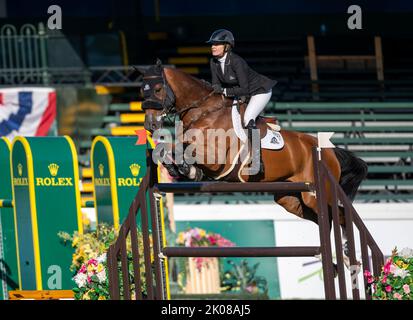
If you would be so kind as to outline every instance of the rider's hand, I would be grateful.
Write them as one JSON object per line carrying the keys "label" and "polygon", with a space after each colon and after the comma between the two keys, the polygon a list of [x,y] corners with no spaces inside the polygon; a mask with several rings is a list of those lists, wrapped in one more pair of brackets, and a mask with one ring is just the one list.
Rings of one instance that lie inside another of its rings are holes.
{"label": "rider's hand", "polygon": [[223,94],[224,90],[220,84],[216,84],[212,85],[212,87],[215,93],[222,94]]}

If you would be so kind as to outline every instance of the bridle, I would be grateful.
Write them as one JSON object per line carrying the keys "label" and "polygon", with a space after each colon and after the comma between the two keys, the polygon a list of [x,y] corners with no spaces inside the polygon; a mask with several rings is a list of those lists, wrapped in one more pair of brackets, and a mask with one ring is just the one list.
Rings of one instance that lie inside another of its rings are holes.
{"label": "bridle", "polygon": [[[144,76],[142,80],[157,79],[161,78],[164,87],[166,91],[166,93],[163,98],[161,102],[161,106],[162,110],[160,117],[163,118],[168,116],[169,114],[174,113],[175,117],[173,122],[175,122],[175,118],[177,113],[182,120],[183,115],[187,112],[198,107],[210,97],[215,94],[214,89],[205,96],[193,102],[186,106],[184,106],[182,110],[176,111],[175,106],[175,96],[169,84],[166,80],[163,68],[162,69],[162,75]],[[201,117],[211,112],[215,112],[222,108],[225,105],[223,104],[218,108],[201,113],[201,116],[196,118],[197,119],[192,119],[191,124],[197,120]],[[171,104],[168,106],[166,106],[166,102],[168,98],[171,100]],[[149,101],[158,102],[151,99],[146,99]]]}

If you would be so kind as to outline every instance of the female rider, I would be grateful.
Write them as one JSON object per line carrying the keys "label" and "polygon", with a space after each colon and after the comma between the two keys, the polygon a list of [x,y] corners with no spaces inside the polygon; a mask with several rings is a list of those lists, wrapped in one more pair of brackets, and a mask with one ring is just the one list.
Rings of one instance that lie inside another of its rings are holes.
{"label": "female rider", "polygon": [[[243,58],[233,52],[235,42],[233,34],[229,31],[224,29],[220,29],[213,32],[207,43],[211,44],[212,57],[210,64],[212,79],[212,85],[215,92],[233,98],[248,102],[244,116],[243,123],[248,132],[249,145],[252,146],[252,130],[257,129],[255,122],[256,118],[266,106],[272,95],[272,87],[278,82],[258,73],[251,69]],[[259,143],[258,146],[254,146],[253,151],[253,159],[260,158],[260,151],[261,147]],[[260,160],[260,169],[259,173],[263,173],[263,167],[261,159]]]}

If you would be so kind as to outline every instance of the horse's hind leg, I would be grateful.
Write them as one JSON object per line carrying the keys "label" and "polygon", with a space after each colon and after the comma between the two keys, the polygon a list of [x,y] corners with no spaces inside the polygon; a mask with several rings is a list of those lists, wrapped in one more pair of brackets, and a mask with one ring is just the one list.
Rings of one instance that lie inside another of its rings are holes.
{"label": "horse's hind leg", "polygon": [[297,196],[291,195],[285,196],[287,195],[281,195],[278,194],[274,195],[274,201],[284,208],[287,211],[294,214],[302,219],[304,214],[303,211],[302,205],[298,194]]}
{"label": "horse's hind leg", "polygon": [[295,195],[287,195],[289,196],[281,195],[275,195],[274,198],[275,202],[276,202],[283,207],[289,212],[294,214],[299,217],[307,220],[312,221],[318,225],[318,221],[317,214],[312,209],[305,205],[300,193],[296,193]]}

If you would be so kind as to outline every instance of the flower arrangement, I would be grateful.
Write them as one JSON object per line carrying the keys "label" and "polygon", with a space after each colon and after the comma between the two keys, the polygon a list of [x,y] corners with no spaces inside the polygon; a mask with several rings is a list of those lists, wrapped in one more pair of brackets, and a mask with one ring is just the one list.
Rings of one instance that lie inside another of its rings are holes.
{"label": "flower arrangement", "polygon": [[77,288],[74,288],[75,298],[77,300],[107,300],[109,297],[109,285],[107,277],[106,260],[106,254],[103,254],[96,259],[92,258],[82,265],[78,272],[73,279],[77,285]]}
{"label": "flower arrangement", "polygon": [[[95,232],[80,234],[76,232],[72,235],[65,232],[59,232],[58,236],[62,239],[64,243],[70,242],[75,251],[73,254],[72,263],[70,269],[75,274],[73,278],[76,286],[73,290],[75,294],[75,299],[80,300],[105,300],[109,299],[109,286],[107,270],[106,254],[111,244],[115,243],[118,233],[114,227],[110,227],[104,224],[99,224]],[[132,254],[131,242],[129,237],[126,244],[129,275],[128,274],[131,285],[130,291],[133,299],[135,294],[134,289],[133,261]],[[145,277],[145,268],[143,259],[140,259],[140,268],[143,294],[146,290]],[[143,240],[138,229],[138,240],[139,252],[143,252]],[[119,263],[119,274],[121,274],[121,269]],[[119,290],[123,295],[123,288]],[[120,283],[122,287],[122,281]]]}
{"label": "flower arrangement", "polygon": [[387,259],[385,264],[379,277],[373,277],[367,269],[364,273],[368,283],[370,285],[369,290],[372,291],[372,297],[376,300],[413,300],[413,250],[409,248],[405,248],[399,252],[398,252],[396,247],[392,253],[391,257]]}
{"label": "flower arrangement", "polygon": [[[195,227],[179,233],[176,241],[177,245],[188,247],[232,247],[236,245],[229,240],[216,233],[207,232],[203,229]],[[195,258],[197,267],[200,271],[205,260],[205,258]]]}

